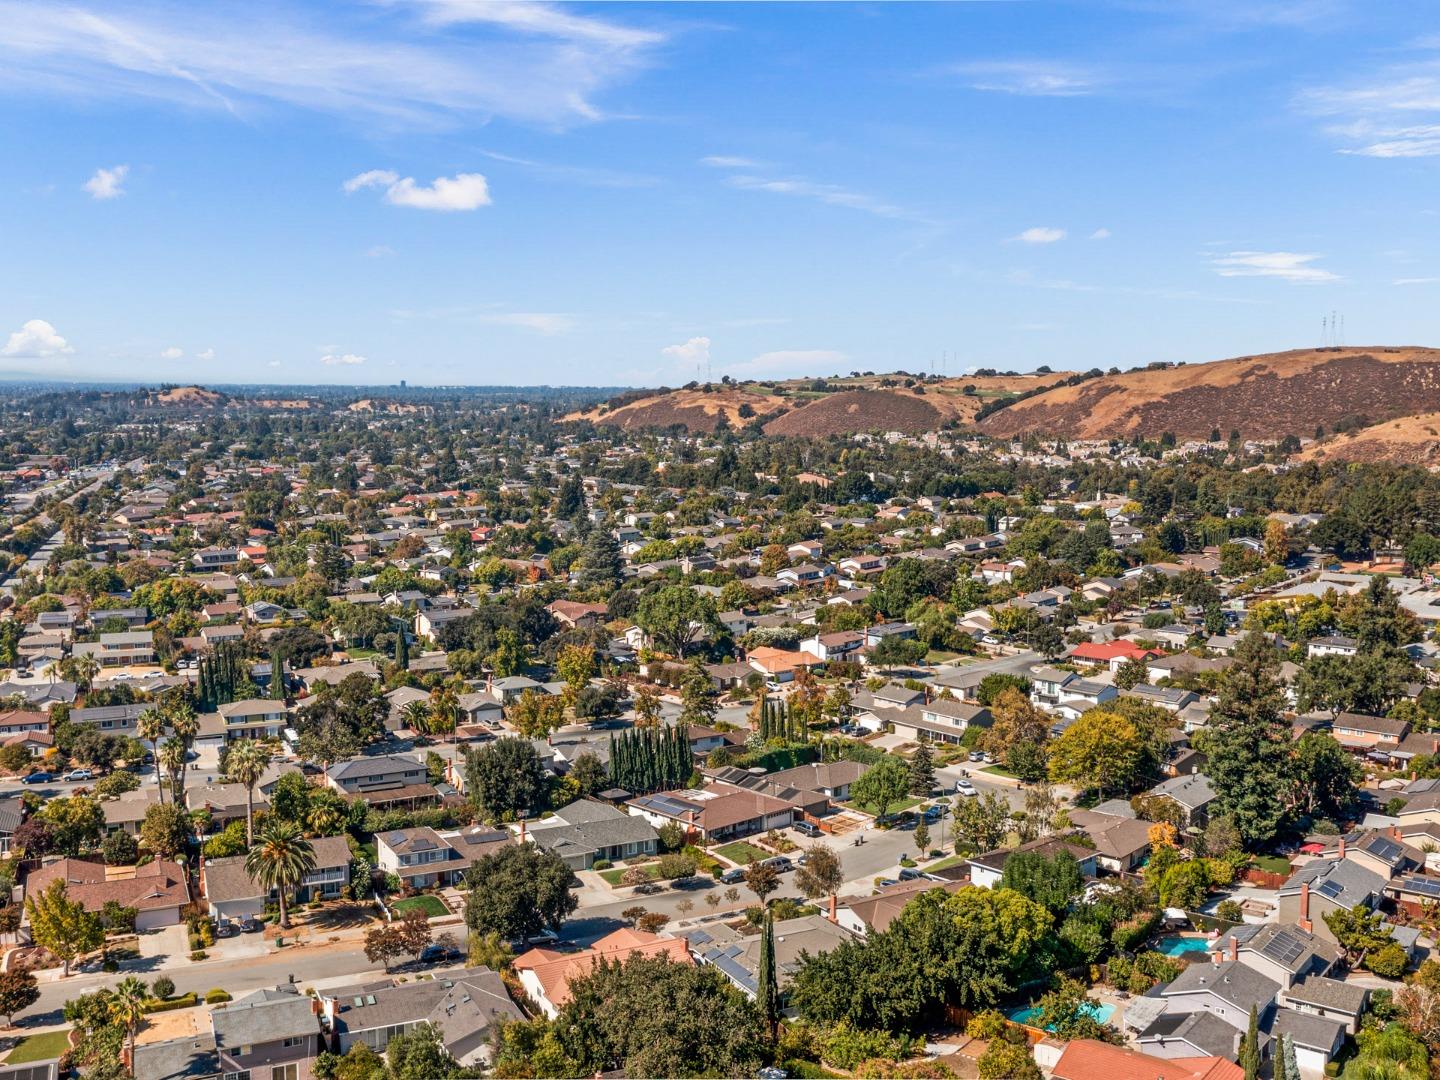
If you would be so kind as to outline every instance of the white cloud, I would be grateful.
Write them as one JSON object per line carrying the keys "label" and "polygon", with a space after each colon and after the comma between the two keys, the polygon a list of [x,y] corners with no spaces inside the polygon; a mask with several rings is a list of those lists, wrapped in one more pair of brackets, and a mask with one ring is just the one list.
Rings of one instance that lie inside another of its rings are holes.
{"label": "white cloud", "polygon": [[760,354],[747,361],[727,366],[727,371],[733,376],[787,375],[792,376],[831,374],[850,362],[850,357],[843,352],[823,349],[807,349],[803,350],[778,350]]}
{"label": "white cloud", "polygon": [[689,339],[684,343],[667,346],[661,349],[662,355],[675,359],[687,365],[702,364],[708,362],[710,358],[711,338],[703,336],[697,336]]}
{"label": "white cloud", "polygon": [[1273,277],[1299,284],[1324,284],[1341,280],[1339,275],[1311,264],[1322,256],[1312,253],[1238,251],[1211,258],[1211,262],[1217,274],[1224,277]]}
{"label": "white cloud", "polygon": [[365,255],[368,258],[383,258],[395,255],[395,250],[387,245],[375,245],[366,250]]}
{"label": "white cloud", "polygon": [[437,211],[470,211],[491,203],[487,180],[481,173],[460,173],[453,177],[438,177],[428,186],[418,183],[411,177],[400,177],[391,170],[369,170],[347,180],[341,186],[347,195],[363,189],[379,187],[385,189],[384,199],[393,205]]}
{"label": "white cloud", "polygon": [[327,354],[320,358],[321,363],[328,366],[351,365],[360,365],[366,363],[366,357],[351,353]]}
{"label": "white cloud", "polygon": [[1063,240],[1067,235],[1065,229],[1050,227],[1033,227],[1025,230],[1016,236],[1012,240],[1030,244],[1050,244]]}
{"label": "white cloud", "polygon": [[111,168],[98,168],[92,177],[83,185],[83,189],[89,193],[95,200],[110,200],[124,194],[123,185],[129,171],[129,165],[122,164]]}
{"label": "white cloud", "polygon": [[[1325,133],[1345,143],[1338,153],[1384,159],[1440,156],[1440,75],[1440,59],[1431,56],[1418,62],[1391,65],[1343,84],[1306,89],[1296,96],[1294,104],[1302,112],[1331,119]],[[1421,42],[1421,47],[1435,48],[1438,42]]]}
{"label": "white cloud", "polygon": [[[648,66],[651,53],[668,39],[664,32],[576,14],[551,5],[447,0],[389,3],[359,19],[278,5],[191,5],[181,20],[164,0],[138,0],[123,7],[86,0],[71,5],[0,0],[1,86],[91,101],[101,99],[159,100],[239,114],[276,103],[326,113],[354,122],[438,128],[494,117],[548,125],[598,119],[603,113],[592,98]],[[471,23],[463,32],[443,32],[444,25]]]}
{"label": "white cloud", "polygon": [[203,361],[213,361],[216,356],[214,348],[206,348],[196,354],[196,359]]}
{"label": "white cloud", "polygon": [[763,163],[746,157],[719,155],[710,155],[699,159],[702,165],[717,168],[752,169],[763,167]]}
{"label": "white cloud", "polygon": [[513,327],[535,331],[545,336],[553,336],[567,332],[573,329],[575,321],[572,315],[560,313],[521,312],[496,312],[474,315],[475,321],[487,324]]}
{"label": "white cloud", "polygon": [[1095,229],[1090,235],[1088,239],[1095,240],[1103,240],[1111,237],[1111,232],[1108,228],[1103,227]]}
{"label": "white cloud", "polygon": [[1097,70],[1054,61],[1031,59],[968,62],[951,66],[946,72],[964,78],[972,89],[1023,96],[1064,97],[1086,96],[1104,88],[1111,79]]}
{"label": "white cloud", "polygon": [[25,322],[19,330],[11,333],[5,346],[0,349],[0,355],[11,357],[42,358],[73,353],[74,349],[69,344],[55,329],[52,324],[42,319],[32,319]]}
{"label": "white cloud", "polygon": [[345,181],[342,185],[342,190],[348,194],[370,187],[387,187],[399,181],[399,175],[393,171],[376,169],[363,172]]}
{"label": "white cloud", "polygon": [[1395,286],[1410,286],[1440,284],[1440,277],[1413,277],[1396,279],[1391,283]]}
{"label": "white cloud", "polygon": [[856,192],[835,184],[816,182],[800,178],[774,179],[748,175],[736,175],[727,178],[726,183],[739,189],[789,195],[812,199],[825,204],[857,210],[885,218],[896,219],[920,220],[919,215],[903,208],[866,194]]}
{"label": "white cloud", "polygon": [[176,346],[171,346],[166,348],[160,352],[159,357],[166,360],[173,360],[178,359],[183,356],[183,350]]}
{"label": "white cloud", "polygon": [[267,367],[280,367],[282,363],[278,360],[271,360],[267,362]]}

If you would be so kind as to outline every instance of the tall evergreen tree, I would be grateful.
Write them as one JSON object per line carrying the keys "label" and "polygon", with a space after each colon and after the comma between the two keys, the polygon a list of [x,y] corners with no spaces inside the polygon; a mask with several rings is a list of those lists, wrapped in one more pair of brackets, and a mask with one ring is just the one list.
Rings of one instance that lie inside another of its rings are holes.
{"label": "tall evergreen tree", "polygon": [[921,798],[929,798],[935,784],[934,758],[930,743],[922,738],[910,761],[909,793],[913,796]]}
{"label": "tall evergreen tree", "polygon": [[773,913],[767,908],[763,923],[757,972],[757,984],[756,1003],[773,1039],[780,1016],[780,1004],[774,942],[774,924]]}
{"label": "tall evergreen tree", "polygon": [[1222,676],[1217,702],[1210,712],[1207,774],[1217,795],[1210,816],[1229,816],[1249,847],[1274,838],[1285,810],[1285,794],[1290,784],[1291,729],[1280,713],[1284,700],[1278,674],[1281,660],[1270,639],[1254,631],[1243,639],[1236,651],[1234,664]]}
{"label": "tall evergreen tree", "polygon": [[1244,1072],[1245,1080],[1258,1080],[1261,1064],[1260,1049],[1258,1037],[1258,1020],[1256,1007],[1251,1005],[1248,1027],[1240,1045],[1237,1059]]}

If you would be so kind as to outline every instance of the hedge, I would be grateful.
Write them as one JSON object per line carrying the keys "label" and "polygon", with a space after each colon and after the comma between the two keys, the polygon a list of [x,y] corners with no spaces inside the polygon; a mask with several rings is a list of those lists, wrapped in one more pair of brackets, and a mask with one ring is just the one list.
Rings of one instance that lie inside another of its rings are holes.
{"label": "hedge", "polygon": [[232,1001],[232,995],[226,990],[219,988],[214,988],[206,992],[204,999],[206,1004],[220,1004]]}
{"label": "hedge", "polygon": [[189,992],[183,995],[163,1000],[152,998],[147,998],[142,1006],[145,1013],[155,1013],[193,1007],[199,1002],[195,992]]}

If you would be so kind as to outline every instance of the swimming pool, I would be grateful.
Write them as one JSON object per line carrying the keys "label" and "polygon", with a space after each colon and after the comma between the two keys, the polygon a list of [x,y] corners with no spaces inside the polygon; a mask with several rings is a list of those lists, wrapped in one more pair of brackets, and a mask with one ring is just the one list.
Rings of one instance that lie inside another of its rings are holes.
{"label": "swimming pool", "polygon": [[1180,957],[1190,953],[1202,953],[1208,951],[1210,943],[1207,939],[1200,937],[1171,936],[1161,939],[1155,950],[1169,957]]}
{"label": "swimming pool", "polygon": [[[1099,1023],[1107,1023],[1115,1012],[1114,1004],[1091,1001],[1083,1010]],[[1033,1026],[1039,1015],[1039,1009],[1035,1006],[1013,1009],[1006,1014],[1008,1019],[1015,1023],[1029,1026]]]}

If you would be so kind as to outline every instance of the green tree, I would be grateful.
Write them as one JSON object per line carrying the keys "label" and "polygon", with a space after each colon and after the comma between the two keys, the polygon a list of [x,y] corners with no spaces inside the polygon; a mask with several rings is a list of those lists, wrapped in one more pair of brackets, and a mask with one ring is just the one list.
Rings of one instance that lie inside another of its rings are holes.
{"label": "green tree", "polygon": [[620,585],[623,579],[623,562],[616,539],[607,529],[595,528],[587,536],[579,562],[579,584],[585,589],[612,589]]}
{"label": "green tree", "polygon": [[932,794],[935,784],[934,755],[929,742],[922,739],[913,753],[909,763],[909,794],[914,797],[927,798]]}
{"label": "green tree", "polygon": [[756,1004],[773,1039],[780,1017],[780,999],[774,942],[774,925],[773,912],[766,910],[761,933],[760,955],[757,967],[757,979]]}
{"label": "green tree", "polygon": [[468,795],[476,807],[487,820],[496,822],[535,812],[542,808],[548,799],[549,780],[535,747],[525,738],[504,737],[477,749],[466,751],[464,769]]}
{"label": "green tree", "polygon": [[445,1047],[440,1031],[429,1023],[422,1023],[391,1039],[386,1047],[385,1054],[390,1080],[441,1080],[471,1074],[461,1068]]}
{"label": "green tree", "polygon": [[1010,830],[1012,811],[1007,801],[995,792],[987,791],[983,795],[957,799],[953,808],[954,818],[953,826],[957,852],[964,848],[977,852],[991,851],[999,847]]}
{"label": "green tree", "polygon": [[1344,818],[1355,805],[1364,776],[1363,767],[1330,734],[1310,731],[1301,737],[1295,747],[1292,768],[1289,805],[1312,819],[1321,818],[1336,820]]}
{"label": "green tree", "polygon": [[130,1058],[133,1062],[136,1035],[145,1014],[145,1004],[148,994],[146,984],[135,976],[131,975],[120,981],[114,988],[110,1002],[111,1013],[115,1021],[125,1032]]}
{"label": "green tree", "polygon": [[718,710],[717,696],[711,677],[698,662],[691,665],[681,686],[682,702],[679,724],[707,726],[713,722]]}
{"label": "green tree", "polygon": [[805,862],[796,873],[795,885],[806,898],[813,900],[825,895],[835,895],[844,881],[843,871],[839,857],[833,849],[820,842],[807,849]]}
{"label": "green tree", "polygon": [[93,847],[99,841],[105,822],[103,811],[97,800],[82,795],[55,798],[44,804],[39,816],[49,828],[57,849],[65,855],[78,855],[82,849]]}
{"label": "green tree", "polygon": [[545,739],[564,722],[564,702],[562,698],[527,688],[509,707],[507,718],[518,733],[528,739]]}
{"label": "green tree", "polygon": [[1258,1034],[1257,1008],[1252,1004],[1246,1033],[1242,1039],[1237,1057],[1238,1062],[1244,1072],[1245,1080],[1257,1080],[1262,1062]]}
{"label": "green tree", "polygon": [[877,762],[850,786],[851,800],[881,818],[885,817],[890,807],[905,798],[910,786],[910,772],[904,763],[897,758],[887,755]]}
{"label": "green tree", "polygon": [[272,817],[264,822],[245,861],[246,872],[267,893],[278,892],[280,927],[290,928],[288,902],[295,889],[316,864],[314,848],[297,823]]}
{"label": "green tree", "polygon": [[635,612],[635,620],[661,650],[682,659],[692,644],[705,632],[714,630],[718,626],[713,606],[708,598],[684,585],[670,585],[660,587],[642,598]]}
{"label": "green tree", "polygon": [[254,790],[271,762],[271,750],[259,740],[245,739],[233,744],[227,749],[225,757],[225,773],[228,780],[244,787],[246,792],[246,832],[247,844],[254,844]]}
{"label": "green tree", "polygon": [[1128,791],[1145,779],[1147,769],[1152,763],[1145,750],[1142,733],[1130,720],[1102,706],[1086,712],[1051,743],[1049,754],[1049,774],[1052,781],[1096,789],[1102,794]]}
{"label": "green tree", "polygon": [[27,969],[21,968],[0,973],[0,1014],[5,1016],[7,1025],[12,1024],[15,1015],[39,1001],[39,992],[36,977]]}
{"label": "green tree", "polygon": [[80,956],[100,948],[104,940],[104,928],[99,916],[88,912],[80,902],[69,900],[66,882],[57,878],[35,896],[27,897],[25,903],[33,941],[51,952],[63,962],[62,976],[69,976],[71,963]]}
{"label": "green tree", "polygon": [[185,811],[173,802],[165,804],[158,803],[147,808],[140,830],[140,836],[143,843],[157,858],[174,859],[186,850],[191,832],[189,818]]}
{"label": "green tree", "polygon": [[1050,858],[1035,852],[1016,852],[1006,859],[1000,887],[1013,890],[1044,907],[1053,914],[1061,914],[1067,909],[1071,901],[1084,891],[1084,876],[1074,856],[1062,850]]}
{"label": "green tree", "polygon": [[473,863],[465,876],[466,899],[465,918],[470,931],[482,935],[494,932],[511,941],[522,941],[548,928],[557,932],[578,903],[569,886],[572,873],[561,858],[532,844],[508,846]]}
{"label": "green tree", "polygon": [[1222,676],[1217,700],[1211,711],[1207,730],[1208,774],[1217,797],[1209,812],[1229,817],[1247,845],[1261,844],[1274,836],[1283,817],[1292,774],[1290,725],[1280,715],[1284,700],[1279,681],[1279,656],[1269,638],[1253,631],[1241,641],[1232,664]]}

